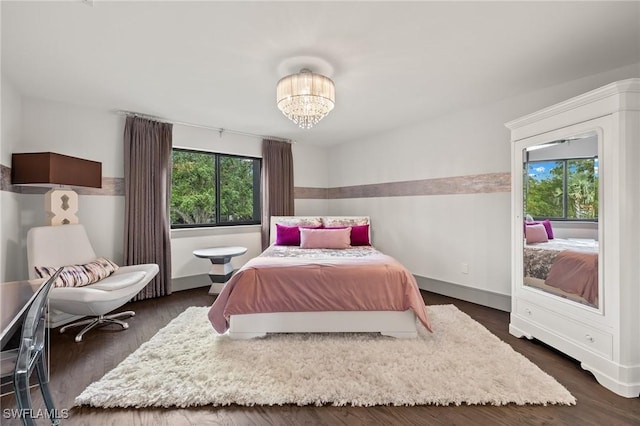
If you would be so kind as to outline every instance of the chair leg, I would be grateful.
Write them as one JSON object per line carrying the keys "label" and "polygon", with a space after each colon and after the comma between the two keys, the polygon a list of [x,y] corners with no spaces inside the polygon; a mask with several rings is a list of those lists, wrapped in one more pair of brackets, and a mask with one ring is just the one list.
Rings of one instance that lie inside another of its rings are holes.
{"label": "chair leg", "polygon": [[135,312],[133,311],[126,311],[118,313],[103,316],[106,318],[114,319],[119,318],[127,318],[135,316]]}
{"label": "chair leg", "polygon": [[129,325],[125,322],[118,319],[117,318],[136,316],[134,311],[126,311],[109,315],[102,315],[66,325],[60,329],[60,333],[63,333],[72,327],[86,325],[75,337],[75,342],[81,342],[84,335],[93,328],[104,326],[110,324],[115,324],[119,325],[124,329],[128,329]]}
{"label": "chair leg", "polygon": [[42,352],[36,362],[36,372],[44,402],[52,425],[57,425],[60,423],[60,419],[58,416],[58,412],[56,411],[52,396],[49,388],[49,384],[46,367],[44,362],[44,358]]}
{"label": "chair leg", "polygon": [[32,405],[29,386],[29,377],[28,370],[14,373],[14,383],[15,395],[18,408],[23,425],[28,426],[36,426],[32,415]]}
{"label": "chair leg", "polygon": [[90,318],[83,320],[78,321],[64,326],[60,329],[60,333],[63,333],[70,328],[84,325],[93,323],[96,319],[98,317],[90,317]]}

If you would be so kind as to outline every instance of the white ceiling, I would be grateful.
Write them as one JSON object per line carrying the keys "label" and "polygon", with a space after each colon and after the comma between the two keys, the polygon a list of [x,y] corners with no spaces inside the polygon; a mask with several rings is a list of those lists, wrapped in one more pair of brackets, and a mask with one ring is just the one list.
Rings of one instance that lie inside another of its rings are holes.
{"label": "white ceiling", "polygon": [[[180,121],[259,134],[290,138],[303,143],[331,145],[428,119],[435,116],[521,94],[640,61],[640,2],[249,2],[111,2],[94,0],[92,5],[81,2],[2,2],[2,70],[24,95],[116,110],[130,110]],[[275,105],[275,86],[284,66],[295,56],[317,56],[330,64],[336,88],[336,109],[312,130],[299,129],[279,112]]]}

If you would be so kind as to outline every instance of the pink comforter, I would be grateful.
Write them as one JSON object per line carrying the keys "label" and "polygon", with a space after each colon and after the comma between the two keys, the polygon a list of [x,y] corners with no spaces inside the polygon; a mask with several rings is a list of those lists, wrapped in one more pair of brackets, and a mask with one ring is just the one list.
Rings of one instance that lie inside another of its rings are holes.
{"label": "pink comforter", "polygon": [[215,330],[223,334],[229,327],[229,316],[237,314],[310,311],[403,311],[411,309],[427,329],[432,331],[424,303],[414,278],[405,267],[394,259],[372,248],[366,256],[355,257],[341,256],[337,257],[323,256],[312,258],[258,256],[245,264],[228,282],[211,307],[208,316]]}
{"label": "pink comforter", "polygon": [[545,284],[558,288],[566,292],[579,295],[592,304],[596,304],[598,296],[598,253],[581,252],[570,250],[564,250],[557,255],[546,279]]}

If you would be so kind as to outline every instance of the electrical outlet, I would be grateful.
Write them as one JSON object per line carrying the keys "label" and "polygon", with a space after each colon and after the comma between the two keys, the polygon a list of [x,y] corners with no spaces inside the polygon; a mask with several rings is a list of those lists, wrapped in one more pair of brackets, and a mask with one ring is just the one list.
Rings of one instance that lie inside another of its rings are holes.
{"label": "electrical outlet", "polygon": [[468,274],[469,272],[469,268],[467,263],[462,263],[461,266],[461,272],[464,274]]}

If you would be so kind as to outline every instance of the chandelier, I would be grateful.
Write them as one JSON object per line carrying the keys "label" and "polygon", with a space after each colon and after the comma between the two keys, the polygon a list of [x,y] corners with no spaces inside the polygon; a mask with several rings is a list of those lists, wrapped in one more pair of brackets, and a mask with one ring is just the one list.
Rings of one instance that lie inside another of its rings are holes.
{"label": "chandelier", "polygon": [[335,88],[332,80],[320,74],[313,73],[309,69],[303,68],[299,73],[286,76],[279,81],[277,85],[277,106],[288,118],[302,128],[307,129],[311,128],[327,115],[335,107]]}

